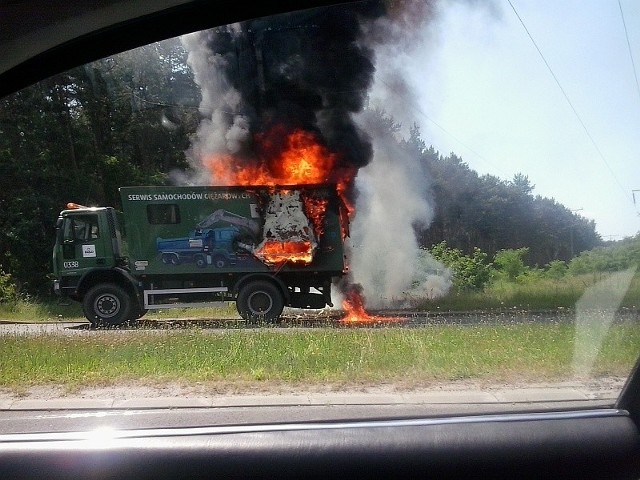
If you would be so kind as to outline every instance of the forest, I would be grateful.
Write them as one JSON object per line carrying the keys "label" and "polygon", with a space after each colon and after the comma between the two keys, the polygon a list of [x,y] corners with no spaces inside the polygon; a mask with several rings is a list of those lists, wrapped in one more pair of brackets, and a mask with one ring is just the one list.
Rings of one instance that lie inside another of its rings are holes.
{"label": "forest", "polygon": [[[113,56],[57,75],[0,100],[0,303],[6,290],[17,291],[25,295],[50,296],[51,251],[58,212],[70,201],[88,205],[119,205],[118,188],[123,186],[171,184],[172,173],[188,170],[187,151],[200,120],[199,110],[200,91],[187,64],[187,54],[179,39],[172,39]],[[435,201],[435,217],[429,225],[416,226],[419,243],[424,250],[440,245],[466,256],[482,250],[490,259],[503,250],[527,249],[522,259],[529,267],[543,267],[556,262],[568,262],[581,253],[604,245],[593,222],[575,213],[553,199],[536,195],[525,171],[507,181],[491,175],[479,175],[454,153],[443,155],[422,138],[418,128],[413,127],[409,138],[398,139],[398,143],[415,155],[415,161],[423,163],[430,177],[424,181]]]}

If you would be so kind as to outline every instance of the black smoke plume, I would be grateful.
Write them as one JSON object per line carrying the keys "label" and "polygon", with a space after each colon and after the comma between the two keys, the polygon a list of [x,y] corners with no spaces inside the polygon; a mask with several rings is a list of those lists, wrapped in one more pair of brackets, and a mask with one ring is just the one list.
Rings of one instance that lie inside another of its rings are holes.
{"label": "black smoke plume", "polygon": [[281,132],[301,129],[315,133],[319,141],[337,156],[336,170],[349,167],[355,172],[372,159],[371,138],[354,123],[353,116],[363,110],[375,71],[374,51],[363,38],[365,31],[371,32],[371,24],[389,14],[394,3],[378,1],[363,1],[247,21],[202,32],[185,37],[184,42],[190,53],[189,62],[203,91],[201,111],[205,117],[191,155],[200,160],[208,155],[230,153],[241,162],[259,162],[260,158],[253,141],[258,134],[269,133],[269,146],[276,151],[284,140]]}
{"label": "black smoke plume", "polygon": [[368,163],[372,154],[368,136],[354,125],[352,114],[362,111],[374,74],[374,52],[361,41],[362,29],[360,24],[385,15],[385,8],[381,2],[362,2],[244,22],[225,29],[216,30],[210,39],[209,48],[218,55],[231,58],[222,73],[232,87],[239,92],[243,102],[241,113],[248,118],[251,133],[269,132],[274,125],[283,125],[290,129],[302,129],[316,132],[332,152],[339,153],[342,160],[358,168]]}

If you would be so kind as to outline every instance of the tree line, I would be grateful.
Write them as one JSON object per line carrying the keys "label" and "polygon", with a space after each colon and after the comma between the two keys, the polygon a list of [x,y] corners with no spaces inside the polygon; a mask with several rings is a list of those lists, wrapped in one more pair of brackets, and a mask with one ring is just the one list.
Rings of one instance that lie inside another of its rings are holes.
{"label": "tree line", "polygon": [[[168,185],[170,171],[188,169],[185,152],[200,120],[198,109],[200,93],[186,62],[187,54],[178,39],[172,39],[113,56],[57,75],[0,100],[0,302],[11,290],[33,295],[50,293],[51,251],[58,212],[70,201],[91,205],[119,205],[118,188],[124,185]],[[526,262],[531,265],[546,265],[555,260],[568,261],[577,254],[602,244],[594,223],[574,213],[553,199],[536,196],[526,175],[520,174],[508,181],[489,175],[480,176],[455,154],[444,156],[423,140],[418,129],[413,128],[409,137],[398,142],[425,165],[429,175],[425,180],[435,201],[435,217],[429,226],[416,228],[420,244],[428,249],[445,241],[448,248],[458,249],[463,256],[481,251],[492,257],[501,250],[527,248]]]}
{"label": "tree line", "polygon": [[90,205],[119,205],[118,187],[132,185],[159,185],[167,183],[169,171],[186,169],[185,151],[198,124],[199,91],[186,64],[187,55],[179,40],[173,39],[112,56],[54,76],[0,100],[0,271],[12,278],[22,292],[45,295],[50,289],[51,254],[57,214],[69,201]]}
{"label": "tree line", "polygon": [[420,244],[427,247],[446,241],[449,246],[471,255],[475,249],[479,249],[491,256],[502,250],[528,247],[526,263],[531,266],[543,266],[554,260],[568,261],[581,252],[602,245],[602,240],[596,230],[595,222],[580,216],[552,198],[534,195],[534,186],[525,174],[518,173],[510,180],[504,180],[492,175],[480,175],[454,153],[444,157],[431,146],[427,148],[417,128],[413,128],[408,142],[420,155],[430,174],[430,188],[435,206],[434,220],[429,225],[418,232]]}

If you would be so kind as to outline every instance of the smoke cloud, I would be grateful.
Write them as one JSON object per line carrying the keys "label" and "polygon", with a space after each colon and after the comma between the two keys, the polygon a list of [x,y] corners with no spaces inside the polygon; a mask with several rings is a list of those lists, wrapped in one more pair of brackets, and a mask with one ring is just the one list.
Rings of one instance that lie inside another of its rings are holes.
{"label": "smoke cloud", "polygon": [[[193,184],[226,184],[225,178],[212,178],[211,163],[230,160],[247,165],[263,164],[266,157],[274,158],[285,143],[284,133],[296,129],[312,132],[323,146],[336,155],[333,174],[342,179],[348,174],[348,196],[356,200],[356,214],[351,227],[352,273],[342,284],[361,282],[371,306],[386,306],[418,294],[436,296],[448,288],[447,276],[433,274],[445,269],[419,250],[414,231],[415,224],[430,222],[434,212],[427,195],[427,175],[413,156],[376,123],[375,117],[364,111],[374,102],[406,126],[411,124],[409,105],[416,99],[403,73],[403,53],[418,47],[425,26],[434,16],[434,2],[419,0],[376,1],[345,4],[234,24],[185,36],[182,41],[189,53],[188,62],[202,91],[200,111],[203,118],[188,154],[193,171],[174,175],[175,182]],[[263,142],[257,148],[255,138],[269,138],[266,151]]]}
{"label": "smoke cloud", "polygon": [[414,299],[434,298],[444,295],[451,287],[450,272],[425,251],[420,249],[414,231],[414,227],[427,227],[433,218],[434,210],[428,195],[428,174],[420,163],[416,161],[415,153],[400,145],[386,128],[380,128],[380,122],[375,113],[362,115],[359,122],[372,133],[374,152],[373,161],[360,171],[356,183],[358,193],[355,219],[352,223],[351,252],[353,280],[363,286],[367,307],[374,308],[410,306]]}
{"label": "smoke cloud", "polygon": [[[376,55],[376,70],[369,98],[369,109],[355,118],[361,127],[372,134],[373,142],[373,155],[371,163],[361,169],[356,181],[357,197],[357,214],[352,226],[352,264],[353,280],[364,287],[368,307],[374,308],[410,306],[414,299],[437,298],[447,293],[451,286],[451,272],[425,250],[419,247],[415,234],[415,227],[427,227],[433,219],[434,213],[433,199],[429,195],[429,174],[419,160],[419,152],[400,146],[397,136],[407,136],[409,128],[415,124],[417,111],[415,104],[417,97],[413,83],[415,79],[407,69],[413,52],[428,47],[428,40],[437,15],[436,2],[401,2],[401,8],[392,9],[390,15],[377,19],[366,27],[368,36]],[[383,112],[397,124],[398,131],[395,137],[385,125],[380,124],[379,112]]]}
{"label": "smoke cloud", "polygon": [[363,34],[362,26],[384,15],[386,11],[383,2],[374,1],[348,4],[244,22],[184,36],[183,43],[189,53],[188,62],[194,72],[195,80],[202,88],[200,111],[204,118],[188,155],[195,173],[190,179],[183,177],[178,180],[193,183],[211,183],[211,176],[201,168],[204,159],[232,153],[235,160],[242,163],[262,162],[263,152],[255,151],[254,136],[269,132],[271,147],[275,149],[285,141],[277,135],[296,129],[314,132],[322,144],[339,156],[335,171],[356,170],[370,161],[372,153],[369,135],[357,127],[351,116],[363,110],[375,71],[373,50],[360,41]]}

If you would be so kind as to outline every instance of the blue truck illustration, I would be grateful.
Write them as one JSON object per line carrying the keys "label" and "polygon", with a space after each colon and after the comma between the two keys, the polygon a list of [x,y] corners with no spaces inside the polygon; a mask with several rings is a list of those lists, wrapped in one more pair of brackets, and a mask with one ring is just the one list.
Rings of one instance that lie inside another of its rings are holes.
{"label": "blue truck illustration", "polygon": [[161,255],[163,263],[176,265],[186,262],[195,262],[196,266],[203,268],[210,265],[220,268],[237,263],[237,254],[234,250],[234,244],[240,235],[240,230],[234,227],[222,227],[205,230],[194,230],[186,237],[169,239],[157,238],[156,242],[157,248]]}
{"label": "blue truck illustration", "polygon": [[242,245],[252,244],[260,230],[260,225],[255,221],[225,210],[219,209],[198,223],[187,237],[166,239],[156,238],[157,251],[160,252],[163,263],[176,265],[186,262],[194,262],[197,267],[204,268],[211,264],[217,268],[223,268],[236,263],[239,255],[247,255],[246,251],[242,250]]}

